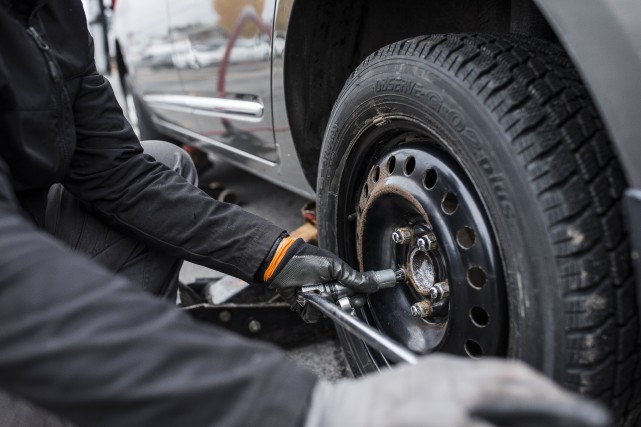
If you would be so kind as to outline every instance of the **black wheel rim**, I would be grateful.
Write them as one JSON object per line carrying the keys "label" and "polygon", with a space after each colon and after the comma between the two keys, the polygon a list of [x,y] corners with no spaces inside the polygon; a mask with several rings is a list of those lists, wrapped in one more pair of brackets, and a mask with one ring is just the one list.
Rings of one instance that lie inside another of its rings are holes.
{"label": "black wheel rim", "polygon": [[[347,237],[343,242],[341,254],[364,270],[402,267],[407,269],[412,254],[416,255],[416,240],[420,234],[431,233],[436,237],[438,249],[422,251],[426,260],[423,264],[432,266],[433,283],[448,282],[450,291],[449,298],[439,302],[443,305],[437,314],[423,318],[409,315],[410,307],[417,302],[431,299],[420,292],[425,290],[409,283],[369,296],[367,305],[360,310],[359,316],[412,350],[422,354],[438,351],[466,355],[474,358],[505,354],[508,319],[504,280],[499,252],[491,225],[478,192],[461,165],[434,133],[411,121],[401,119],[388,122],[387,126],[369,129],[362,133],[355,147],[371,147],[352,152],[354,168],[345,181],[348,188],[342,201],[344,215],[338,225]],[[383,356],[364,347],[354,356],[361,360],[361,365],[388,365]],[[391,233],[400,227],[409,227],[415,232],[410,243],[400,244],[392,242]]]}

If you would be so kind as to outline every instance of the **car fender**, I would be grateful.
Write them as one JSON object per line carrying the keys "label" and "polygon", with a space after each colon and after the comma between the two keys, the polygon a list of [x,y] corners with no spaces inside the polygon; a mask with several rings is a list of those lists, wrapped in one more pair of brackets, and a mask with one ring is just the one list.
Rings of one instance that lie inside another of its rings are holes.
{"label": "car fender", "polygon": [[611,1],[595,0],[535,0],[572,59],[592,95],[612,139],[629,183],[632,187],[641,187],[641,168],[638,163],[641,158],[641,54],[641,3],[637,0],[615,0]]}

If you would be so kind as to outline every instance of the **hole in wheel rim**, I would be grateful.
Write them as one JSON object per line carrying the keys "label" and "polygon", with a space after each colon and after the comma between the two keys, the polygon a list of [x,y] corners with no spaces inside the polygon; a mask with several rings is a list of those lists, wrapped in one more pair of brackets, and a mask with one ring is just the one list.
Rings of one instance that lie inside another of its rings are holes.
{"label": "hole in wheel rim", "polygon": [[404,167],[404,174],[408,176],[412,174],[415,168],[416,163],[414,157],[411,156],[406,159]]}
{"label": "hole in wheel rim", "polygon": [[445,214],[450,215],[454,213],[457,209],[459,204],[458,199],[456,195],[452,193],[446,193],[442,200],[441,205],[442,210]]}
{"label": "hole in wheel rim", "polygon": [[432,169],[428,169],[425,173],[423,180],[423,185],[424,183],[425,188],[429,190],[433,188],[436,184],[438,176],[436,170]]}
{"label": "hole in wheel rim", "polygon": [[489,315],[485,309],[481,307],[475,306],[470,311],[470,318],[475,325],[479,327],[486,327],[489,323]]}
{"label": "hole in wheel rim", "polygon": [[468,282],[473,288],[480,289],[484,287],[487,279],[486,274],[483,269],[477,266],[472,266],[474,267],[469,268],[467,274],[467,278]]}
{"label": "hole in wheel rim", "polygon": [[369,194],[369,188],[367,184],[364,184],[363,193],[365,198],[367,198]]}
{"label": "hole in wheel rim", "polygon": [[481,358],[483,355],[483,350],[479,343],[472,339],[468,339],[465,344],[464,347],[465,352],[472,358],[477,359]]}
{"label": "hole in wheel rim", "polygon": [[471,227],[467,226],[462,226],[457,232],[456,236],[457,242],[461,248],[466,249],[470,249],[475,243],[476,239],[476,235],[474,231]]}
{"label": "hole in wheel rim", "polygon": [[389,160],[388,159],[387,167],[388,171],[390,174],[393,173],[394,170],[396,165],[396,160],[395,156],[391,156]]}
{"label": "hole in wheel rim", "polygon": [[380,169],[377,165],[373,170],[372,172],[372,176],[371,178],[374,183],[378,182],[378,181],[380,174]]}

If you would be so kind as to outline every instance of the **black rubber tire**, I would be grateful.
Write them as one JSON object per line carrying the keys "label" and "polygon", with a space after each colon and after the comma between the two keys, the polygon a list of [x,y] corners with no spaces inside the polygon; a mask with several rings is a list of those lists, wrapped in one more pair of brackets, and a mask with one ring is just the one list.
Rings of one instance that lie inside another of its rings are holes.
{"label": "black rubber tire", "polygon": [[[377,155],[376,142],[360,140],[372,126],[391,126],[400,118],[412,120],[431,134],[441,136],[443,147],[461,164],[478,189],[499,243],[507,289],[510,318],[508,355],[527,362],[564,386],[607,403],[620,418],[637,402],[637,344],[638,324],[629,250],[619,203],[626,184],[599,117],[581,80],[561,47],[547,42],[518,35],[448,34],[409,39],[388,46],[369,56],[349,78],[332,111],[323,143],[318,178],[318,208],[320,244],[356,264],[350,249],[347,215],[355,211],[355,206],[346,206],[350,182],[365,174]],[[355,341],[339,331],[350,362],[358,375],[374,368],[348,354],[355,348]]]}
{"label": "black rubber tire", "polygon": [[[133,86],[129,74],[125,74],[123,78],[124,86],[123,90],[126,102],[125,103],[129,120],[141,141],[148,140],[171,140],[168,136],[159,131],[152,118],[150,113],[145,105],[140,99]],[[132,114],[136,114],[137,120],[132,117]]]}

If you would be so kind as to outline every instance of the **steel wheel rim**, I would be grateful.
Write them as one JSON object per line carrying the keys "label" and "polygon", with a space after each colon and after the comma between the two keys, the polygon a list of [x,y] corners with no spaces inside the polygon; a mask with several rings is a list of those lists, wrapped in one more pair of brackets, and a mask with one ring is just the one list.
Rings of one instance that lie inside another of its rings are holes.
{"label": "steel wheel rim", "polygon": [[[427,319],[413,318],[406,312],[417,299],[416,290],[404,285],[392,290],[386,290],[369,298],[367,305],[360,310],[359,316],[411,349],[422,354],[438,351],[466,355],[475,358],[490,355],[505,355],[506,349],[508,316],[503,272],[497,243],[479,194],[462,167],[435,134],[416,122],[402,118],[388,121],[387,126],[367,129],[360,136],[359,140],[370,140],[360,146],[370,147],[368,154],[360,153],[361,159],[374,159],[355,168],[351,178],[351,196],[342,206],[353,212],[351,224],[342,223],[352,240],[352,248],[345,256],[364,270],[396,267],[407,258],[407,251],[399,250],[390,238],[391,231],[402,224],[399,217],[411,219],[423,218],[436,234],[444,249],[437,255],[445,266],[445,276],[454,286],[450,295],[448,318],[441,322],[431,322]],[[366,357],[379,366],[388,364],[384,357],[365,348]],[[457,235],[464,225],[471,229],[474,241],[468,248],[463,237]],[[457,208],[446,213],[444,200],[447,194],[456,194]],[[432,184],[427,178],[427,170],[436,170],[436,180]],[[388,167],[391,157],[395,158],[396,166],[391,173]],[[393,188],[399,188],[408,193],[401,196]],[[409,171],[406,165],[411,157]]]}

